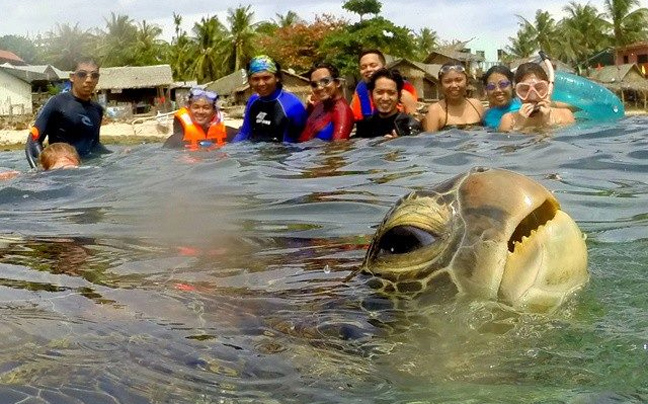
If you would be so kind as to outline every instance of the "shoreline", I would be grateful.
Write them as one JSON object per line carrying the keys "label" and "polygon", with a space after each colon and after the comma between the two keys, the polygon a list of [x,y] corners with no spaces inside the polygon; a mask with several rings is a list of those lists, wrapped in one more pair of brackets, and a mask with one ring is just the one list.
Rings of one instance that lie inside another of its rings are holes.
{"label": "shoreline", "polygon": [[[153,143],[162,143],[172,134],[173,128],[173,119],[167,119],[161,122],[153,118],[142,121],[132,123],[114,122],[103,124],[100,130],[100,136],[102,144],[130,144]],[[26,142],[29,131],[28,129],[19,130],[7,129],[0,129],[0,150],[11,150],[22,149]],[[239,128],[242,124],[242,119],[225,119],[225,125],[235,128]]]}
{"label": "shoreline", "polygon": [[[107,144],[122,144],[127,145],[147,143],[161,143],[171,135],[173,127],[173,119],[167,119],[164,121],[159,121],[155,118],[151,118],[143,121],[130,123],[116,122],[107,123],[102,125],[100,134],[102,143]],[[6,129],[0,129],[0,150],[15,150],[24,148],[28,133],[27,129],[20,130]],[[225,119],[225,125],[235,128],[239,128],[242,125],[243,119]],[[625,117],[644,115],[648,115],[648,110],[630,110],[625,112]]]}

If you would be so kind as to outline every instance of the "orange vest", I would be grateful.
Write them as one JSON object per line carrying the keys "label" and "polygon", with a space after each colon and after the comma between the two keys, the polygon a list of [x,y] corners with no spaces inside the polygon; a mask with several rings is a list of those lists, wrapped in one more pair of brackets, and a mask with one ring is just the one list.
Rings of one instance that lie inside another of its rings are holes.
{"label": "orange vest", "polygon": [[182,140],[186,143],[185,147],[191,150],[196,150],[200,148],[200,141],[210,141],[214,143],[213,147],[219,147],[224,145],[226,140],[226,129],[220,111],[217,111],[216,116],[210,125],[207,133],[205,133],[202,127],[194,123],[188,109],[183,107],[176,112],[174,116],[178,119],[182,126],[184,135]]}

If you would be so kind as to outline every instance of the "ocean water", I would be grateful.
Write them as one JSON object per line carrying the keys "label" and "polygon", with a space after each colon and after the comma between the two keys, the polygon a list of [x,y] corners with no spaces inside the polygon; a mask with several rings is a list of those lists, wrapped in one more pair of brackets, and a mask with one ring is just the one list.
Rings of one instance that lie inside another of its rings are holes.
{"label": "ocean water", "polygon": [[[111,147],[116,153],[89,162],[77,170],[30,173],[22,151],[0,152],[0,165],[24,172],[0,184],[0,403],[645,403],[648,396],[648,117],[633,117],[613,124],[571,127],[547,136],[509,135],[459,130],[388,141],[360,140],[339,144],[312,143],[296,145],[234,144],[212,152],[163,151],[159,144]],[[343,279],[360,264],[376,227],[392,204],[409,190],[422,190],[475,166],[500,167],[523,173],[548,187],[587,235],[591,279],[587,286],[556,312],[544,315],[515,313],[491,303],[460,300],[434,302],[392,301],[374,296],[361,275],[345,283]]]}

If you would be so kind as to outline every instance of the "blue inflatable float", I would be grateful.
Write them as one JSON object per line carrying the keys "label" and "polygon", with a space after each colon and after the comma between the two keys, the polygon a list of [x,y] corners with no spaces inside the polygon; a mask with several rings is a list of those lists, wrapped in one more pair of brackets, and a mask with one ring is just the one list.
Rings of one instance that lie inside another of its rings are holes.
{"label": "blue inflatable float", "polygon": [[573,113],[578,121],[607,121],[620,119],[624,116],[625,112],[623,103],[615,94],[603,86],[585,78],[577,75],[561,71],[556,71],[554,79],[554,89],[551,97],[552,101],[558,101],[566,103],[579,109]]}

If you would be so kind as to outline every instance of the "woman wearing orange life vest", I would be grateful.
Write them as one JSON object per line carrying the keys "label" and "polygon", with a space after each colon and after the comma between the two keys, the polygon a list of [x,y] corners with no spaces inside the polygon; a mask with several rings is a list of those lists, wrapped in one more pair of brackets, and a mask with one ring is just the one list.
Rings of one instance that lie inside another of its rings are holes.
{"label": "woman wearing orange life vest", "polygon": [[188,106],[180,109],[174,114],[174,132],[165,142],[163,147],[170,148],[186,148],[190,150],[207,149],[215,148],[224,145],[227,141],[227,129],[224,123],[222,115],[217,106],[218,95],[214,92],[208,91],[198,88],[192,88],[189,95]]}

